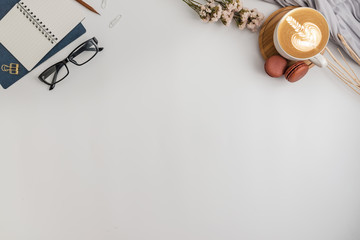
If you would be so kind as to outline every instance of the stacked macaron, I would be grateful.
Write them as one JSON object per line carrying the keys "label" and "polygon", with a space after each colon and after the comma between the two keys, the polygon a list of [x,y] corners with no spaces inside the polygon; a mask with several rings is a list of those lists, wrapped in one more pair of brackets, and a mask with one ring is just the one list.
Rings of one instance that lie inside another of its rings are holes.
{"label": "stacked macaron", "polygon": [[299,80],[305,76],[309,69],[309,67],[305,62],[301,61],[297,62],[292,65],[288,67],[287,66],[288,63],[286,59],[279,55],[275,55],[266,60],[265,65],[264,67],[266,72],[269,76],[278,78],[284,75],[286,79],[290,82],[295,82]]}

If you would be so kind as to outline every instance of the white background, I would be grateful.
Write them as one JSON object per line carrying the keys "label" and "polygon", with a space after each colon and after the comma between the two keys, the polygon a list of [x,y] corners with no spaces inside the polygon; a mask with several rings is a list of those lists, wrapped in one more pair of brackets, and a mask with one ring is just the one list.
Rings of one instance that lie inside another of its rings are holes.
{"label": "white background", "polygon": [[[265,75],[257,41],[258,34],[239,30],[234,26],[227,28],[221,24],[203,24],[195,13],[180,0],[122,1],[108,0],[108,8],[101,11],[100,0],[87,1],[102,12],[102,17],[88,12],[84,24],[88,32],[67,48],[7,90],[0,90],[0,239],[5,240],[205,240],[305,240],[354,240],[360,238],[360,98],[327,70],[315,68],[300,82],[291,85],[282,78],[273,79]],[[84,67],[69,66],[71,75],[51,91],[36,78],[46,67],[60,60],[79,44],[93,36],[97,37],[101,46],[106,49]],[[268,16],[278,7],[259,1],[245,0],[245,5],[251,8],[256,7]],[[113,29],[108,28],[109,22],[119,13],[124,14],[121,22]],[[352,64],[359,75],[360,67]]]}

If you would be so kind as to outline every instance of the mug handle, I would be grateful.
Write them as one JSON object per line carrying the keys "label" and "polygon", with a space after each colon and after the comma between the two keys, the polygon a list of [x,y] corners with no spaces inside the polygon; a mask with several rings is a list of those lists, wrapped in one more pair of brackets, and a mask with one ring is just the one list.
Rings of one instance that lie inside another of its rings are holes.
{"label": "mug handle", "polygon": [[326,59],[323,55],[319,54],[317,54],[317,55],[309,59],[312,62],[319,67],[327,67],[328,63]]}

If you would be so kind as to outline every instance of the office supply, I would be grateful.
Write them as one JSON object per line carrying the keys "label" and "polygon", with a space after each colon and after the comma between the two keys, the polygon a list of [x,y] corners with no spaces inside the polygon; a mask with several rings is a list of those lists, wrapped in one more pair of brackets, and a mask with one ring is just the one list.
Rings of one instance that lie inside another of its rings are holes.
{"label": "office supply", "polygon": [[100,15],[95,9],[85,2],[81,0],[76,0],[76,1],[91,11],[99,15]]}
{"label": "office supply", "polygon": [[0,22],[0,43],[9,50],[20,63],[29,71],[58,43],[76,26],[84,19],[81,10],[73,0],[64,0],[60,1],[56,0],[21,0],[5,15]]}
{"label": "office supply", "polygon": [[66,64],[70,62],[77,66],[81,66],[85,64],[94,58],[97,54],[103,50],[103,47],[98,47],[98,41],[95,37],[88,40],[83,43],[76,48],[69,54],[67,58],[51,66],[39,75],[39,80],[46,84],[50,86],[49,90],[54,90],[55,85],[67,77],[69,73],[69,70]]}
{"label": "office supply", "polygon": [[[0,85],[5,89],[9,87],[23,77],[29,72],[4,46],[0,44]],[[62,40],[36,65],[39,65],[55,54],[69,44],[86,32],[85,28],[80,23]],[[0,21],[13,7],[19,0],[8,0],[6,1],[0,1]]]}
{"label": "office supply", "polygon": [[107,0],[102,0],[102,6],[101,4],[102,9],[105,9],[107,5]]}
{"label": "office supply", "polygon": [[15,63],[9,63],[9,65],[3,64],[2,66],[1,64],[1,69],[3,72],[7,72],[12,75],[19,75],[19,64]]}
{"label": "office supply", "polygon": [[121,14],[117,15],[111,22],[110,21],[109,28],[113,28],[120,20],[122,17],[122,15]]}
{"label": "office supply", "polygon": [[[22,78],[30,72],[23,66],[21,64],[4,46],[0,44],[0,64],[1,68],[0,75],[0,85],[5,89],[6,89]],[[36,67],[54,55],[86,32],[86,31],[82,24],[79,24],[44,57],[36,66]],[[9,69],[9,71],[5,70]]]}

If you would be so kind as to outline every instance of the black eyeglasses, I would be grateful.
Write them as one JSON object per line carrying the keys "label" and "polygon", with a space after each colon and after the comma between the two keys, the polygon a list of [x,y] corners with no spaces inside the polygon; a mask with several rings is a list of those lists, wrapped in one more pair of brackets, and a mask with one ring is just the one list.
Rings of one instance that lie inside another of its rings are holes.
{"label": "black eyeglasses", "polygon": [[66,59],[55,64],[50,67],[40,74],[39,80],[50,86],[49,90],[54,89],[55,85],[66,78],[69,74],[69,70],[66,64],[70,62],[78,66],[81,66],[85,64],[95,57],[97,53],[102,51],[103,49],[102,47],[98,47],[98,42],[95,37],[85,42],[80,45],[73,51],[69,55]]}

